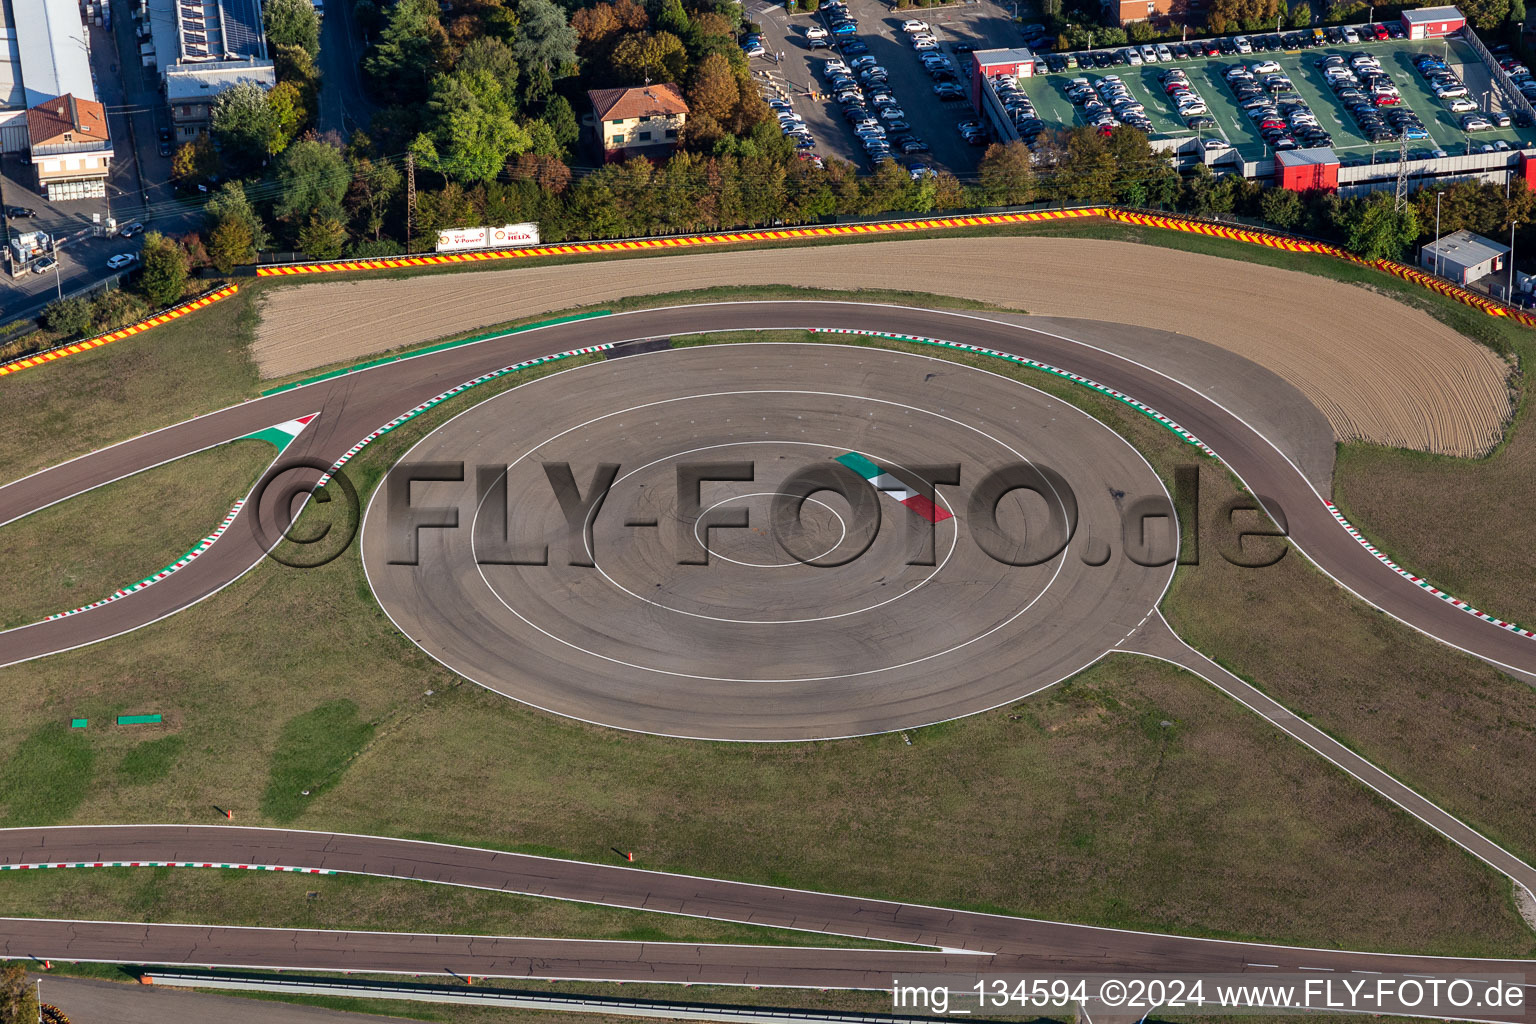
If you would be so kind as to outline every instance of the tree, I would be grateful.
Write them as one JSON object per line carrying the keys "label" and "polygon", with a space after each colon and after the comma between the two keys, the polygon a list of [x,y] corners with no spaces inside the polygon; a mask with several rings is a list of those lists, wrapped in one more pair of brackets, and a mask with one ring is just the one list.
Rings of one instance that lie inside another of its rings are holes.
{"label": "tree", "polygon": [[1290,11],[1288,25],[1293,28],[1303,28],[1308,27],[1312,24],[1313,16],[1312,8],[1309,0],[1302,0],[1292,7]]}
{"label": "tree", "polygon": [[341,256],[348,241],[346,227],[341,218],[333,213],[313,214],[300,231],[297,238],[299,246],[308,256],[318,259],[332,259]]}
{"label": "tree", "polygon": [[335,147],[313,139],[303,139],[292,144],[279,158],[274,169],[274,180],[280,191],[272,209],[276,216],[298,223],[315,212],[336,213],[352,179],[341,154]]}
{"label": "tree", "polygon": [[428,108],[433,128],[419,137],[412,148],[426,164],[451,178],[463,181],[490,181],[500,173],[509,157],[528,150],[533,143],[528,131],[517,122],[512,101],[505,86],[484,69],[441,76],[435,82]]}
{"label": "tree", "polygon": [[1518,31],[1525,23],[1527,16],[1526,6],[1523,0],[1512,0],[1508,17],[1509,23]]}
{"label": "tree", "polygon": [[264,0],[262,5],[264,26],[269,44],[300,47],[312,58],[318,56],[319,50],[320,22],[319,16],[310,0]]}
{"label": "tree", "polygon": [[390,162],[376,162],[366,157],[357,157],[352,160],[352,183],[349,194],[353,208],[363,217],[366,229],[377,242],[381,236],[385,209],[389,201],[400,189],[403,179],[401,172]]}
{"label": "tree", "polygon": [[657,27],[680,37],[686,36],[691,28],[691,22],[683,7],[681,0],[661,0],[660,7],[656,20]]}
{"label": "tree", "polygon": [[435,0],[399,0],[390,10],[386,23],[373,47],[362,61],[363,69],[381,95],[401,103],[419,102],[426,97],[432,73],[446,64],[448,38],[438,18],[438,7]]}
{"label": "tree", "polygon": [[1260,198],[1260,207],[1261,215],[1265,221],[1281,229],[1290,229],[1300,221],[1303,213],[1303,206],[1299,192],[1290,189],[1271,187],[1265,189]]}
{"label": "tree", "polygon": [[268,94],[267,98],[277,136],[274,140],[275,152],[282,152],[309,119],[309,112],[305,109],[304,98],[299,86],[287,81],[278,83]]}
{"label": "tree", "polygon": [[232,217],[220,220],[209,237],[208,250],[212,263],[221,273],[228,274],[237,266],[255,263],[257,250],[252,237],[249,222]]}
{"label": "tree", "polygon": [[556,141],[562,148],[568,150],[578,142],[580,135],[580,127],[572,106],[565,97],[556,95],[546,105],[542,118],[550,127]]}
{"label": "tree", "polygon": [[81,296],[73,296],[50,303],[43,311],[42,318],[47,329],[69,336],[73,336],[83,334],[90,330],[92,319],[92,302]]}
{"label": "tree", "polygon": [[1458,6],[1477,30],[1490,31],[1496,29],[1509,19],[1511,6],[1510,0],[1466,0]]}
{"label": "tree", "polygon": [[245,163],[255,165],[282,149],[276,117],[268,102],[266,90],[253,82],[240,82],[218,94],[212,106],[210,115],[213,134],[228,153]]}
{"label": "tree", "polygon": [[205,219],[211,231],[216,232],[219,226],[228,221],[235,220],[241,222],[249,238],[251,248],[258,251],[270,247],[270,238],[262,219],[250,204],[242,184],[237,181],[227,181],[204,207]]}
{"label": "tree", "polygon": [[1398,259],[1419,234],[1418,214],[1414,206],[1410,205],[1399,211],[1395,209],[1395,196],[1389,192],[1373,192],[1367,197],[1351,201],[1342,211],[1340,227],[1345,231],[1347,248],[1367,260]]}
{"label": "tree", "polygon": [[219,157],[210,138],[201,134],[196,140],[185,143],[179,147],[173,157],[172,170],[172,177],[180,185],[191,186],[207,180],[219,171]]}
{"label": "tree", "polygon": [[502,83],[509,92],[519,76],[519,67],[513,51],[502,41],[493,37],[479,37],[470,42],[460,54],[454,69],[459,73],[471,73],[482,70],[489,72],[493,78]]}
{"label": "tree", "polygon": [[512,49],[523,67],[539,66],[552,75],[559,69],[576,62],[577,35],[567,22],[564,11],[550,0],[524,0],[519,6],[520,25]]}
{"label": "tree", "polygon": [[14,964],[0,970],[0,1024],[34,1024],[39,1018],[40,1011],[35,986],[28,980],[25,967]]}
{"label": "tree", "polygon": [[735,73],[726,57],[718,54],[712,54],[703,58],[694,72],[686,96],[689,106],[690,119],[701,116],[711,118],[717,123],[723,125],[728,122],[739,100],[739,92]]}
{"label": "tree", "polygon": [[669,32],[659,32],[627,35],[614,47],[610,64],[622,83],[636,85],[644,82],[679,82],[684,80],[688,66],[687,50],[681,39]]}
{"label": "tree", "polygon": [[1023,205],[1033,200],[1035,193],[1035,178],[1030,151],[1022,142],[1012,141],[1005,144],[994,144],[988,147],[980,163],[978,174],[980,197],[983,205],[992,206]]}
{"label": "tree", "polygon": [[187,255],[174,241],[157,232],[152,231],[145,234],[141,254],[142,270],[138,286],[153,307],[168,307],[180,300],[185,292],[189,269]]}
{"label": "tree", "polygon": [[1129,24],[1126,29],[1129,42],[1139,44],[1149,42],[1156,34],[1152,25],[1146,21],[1137,21]]}

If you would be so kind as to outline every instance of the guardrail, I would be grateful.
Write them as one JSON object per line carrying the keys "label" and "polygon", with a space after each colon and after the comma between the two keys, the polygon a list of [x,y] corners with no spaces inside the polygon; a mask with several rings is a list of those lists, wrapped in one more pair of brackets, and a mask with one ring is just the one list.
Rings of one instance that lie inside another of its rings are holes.
{"label": "guardrail", "polygon": [[[178,987],[384,999],[395,999],[671,1019],[738,1022],[742,1024],[782,1024],[786,1022],[828,1022],[832,1024],[908,1024],[936,1019],[898,1015],[827,1012],[807,1010],[571,995],[414,982],[386,982],[347,978],[303,977],[278,977],[240,972],[177,970],[145,970],[141,976],[143,982]],[[976,1018],[967,1018],[985,1024],[996,1024]]]}

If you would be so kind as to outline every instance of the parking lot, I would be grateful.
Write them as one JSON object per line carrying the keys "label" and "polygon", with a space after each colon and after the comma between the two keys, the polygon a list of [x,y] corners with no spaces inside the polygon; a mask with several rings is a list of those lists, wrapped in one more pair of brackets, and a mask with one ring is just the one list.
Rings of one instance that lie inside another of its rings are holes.
{"label": "parking lot", "polygon": [[[890,73],[886,87],[899,105],[910,133],[930,147],[927,153],[893,156],[907,166],[922,164],[949,171],[963,178],[973,175],[985,147],[969,145],[957,131],[957,125],[976,116],[967,99],[944,101],[933,93],[934,83],[900,26],[911,17],[927,23],[942,52],[950,57],[957,81],[968,89],[969,52],[955,52],[955,47],[983,49],[1022,45],[1009,8],[987,1],[897,12],[881,0],[846,0],[847,10],[859,25],[854,37],[868,47],[867,54]],[[805,30],[812,26],[827,27],[821,15],[787,15],[782,4],[755,3],[749,6],[749,16],[762,26],[766,56],[753,58],[751,64],[760,80],[779,86],[766,93],[770,98],[783,93],[810,129],[819,155],[838,157],[867,170],[873,165],[843,115],[841,104],[828,93],[829,80],[822,70],[827,60],[840,57],[837,48],[813,48]],[[778,52],[785,55],[781,62],[771,58]]]}
{"label": "parking lot", "polygon": [[1426,156],[1437,148],[1453,156],[1502,140],[1515,149],[1536,144],[1536,130],[1516,126],[1471,134],[1462,130],[1459,120],[1431,90],[1412,62],[1415,55],[1427,52],[1440,56],[1462,77],[1471,98],[1483,109],[1500,110],[1499,97],[1492,93],[1487,70],[1467,43],[1452,39],[1414,41],[1396,40],[1349,43],[1299,50],[1193,58],[1149,65],[1065,70],[1025,80],[1021,83],[1045,121],[1069,125],[1085,123],[1064,92],[1072,78],[1085,77],[1092,81],[1106,74],[1118,74],[1153,122],[1153,137],[1178,138],[1197,135],[1183,124],[1158,81],[1158,72],[1174,67],[1183,68],[1217,125],[1198,134],[1223,138],[1250,162],[1270,154],[1256,126],[1239,106],[1222,73],[1235,65],[1274,60],[1333,140],[1332,145],[1347,165],[1395,159],[1399,142],[1371,143],[1343,102],[1328,87],[1317,62],[1326,56],[1365,53],[1376,57],[1401,93],[1401,104],[1420,117],[1431,138],[1408,143],[1410,150]]}

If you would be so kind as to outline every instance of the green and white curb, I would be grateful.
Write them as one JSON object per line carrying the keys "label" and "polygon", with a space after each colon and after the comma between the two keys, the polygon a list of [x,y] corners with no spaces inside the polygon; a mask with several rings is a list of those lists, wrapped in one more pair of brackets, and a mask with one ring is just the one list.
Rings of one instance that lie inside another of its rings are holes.
{"label": "green and white curb", "polygon": [[244,436],[241,440],[255,440],[264,441],[275,446],[280,455],[319,413],[313,413],[309,415],[288,421]]}
{"label": "green and white curb", "polygon": [[1080,384],[1132,407],[1172,432],[1182,440],[1214,459],[1216,454],[1193,434],[1166,416],[1133,398],[1088,378],[1037,360],[979,346],[912,335],[851,329],[811,328],[810,333],[841,334],[884,338],[984,355],[1031,368]]}
{"label": "green and white curb", "polygon": [[[237,500],[215,530],[196,544],[175,561],[154,573],[115,591],[107,597],[92,603],[48,616],[41,621],[51,621],[76,615],[107,605],[159,583],[188,565],[214,545],[238,517],[247,499]],[[266,441],[277,447],[279,456],[319,413],[315,413],[298,419],[290,420],[236,439],[241,440],[249,439]]]}
{"label": "green and white curb", "polygon": [[129,868],[152,867],[208,868],[313,874],[318,875],[336,875],[337,871],[330,869],[277,865],[199,862],[145,861],[127,862],[116,861],[112,862],[74,862],[11,864],[0,864],[0,871],[82,868]]}
{"label": "green and white curb", "polygon": [[323,487],[343,466],[374,441],[446,400],[482,384],[531,367],[578,356],[605,352],[614,348],[614,343],[604,343],[599,345],[575,349],[530,359],[498,369],[463,383],[428,400],[388,422],[365,437],[352,447],[331,466],[329,471],[321,476],[316,487]]}

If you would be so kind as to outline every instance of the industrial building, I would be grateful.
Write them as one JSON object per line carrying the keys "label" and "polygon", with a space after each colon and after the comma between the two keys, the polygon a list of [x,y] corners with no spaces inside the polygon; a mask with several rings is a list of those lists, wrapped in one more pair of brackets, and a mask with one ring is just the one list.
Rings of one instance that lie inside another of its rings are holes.
{"label": "industrial building", "polygon": [[141,48],[144,64],[154,66],[161,74],[176,144],[191,141],[208,130],[212,104],[220,93],[238,83],[251,82],[269,89],[275,84],[275,68],[269,57],[263,29],[259,0],[146,0],[138,9],[141,26],[147,24],[149,39]]}
{"label": "industrial building", "polygon": [[1510,247],[1463,229],[1446,235],[1422,247],[1420,255],[1420,265],[1424,268],[1463,285],[1467,285],[1492,273],[1506,269],[1505,261],[1511,251]]}
{"label": "industrial building", "polygon": [[75,0],[4,0],[0,5],[0,126],[0,153],[30,153],[38,191],[54,201],[103,197],[113,153],[103,106],[98,102],[85,23]]}

